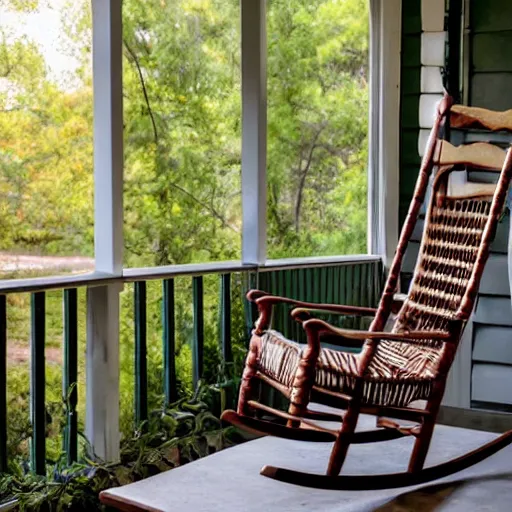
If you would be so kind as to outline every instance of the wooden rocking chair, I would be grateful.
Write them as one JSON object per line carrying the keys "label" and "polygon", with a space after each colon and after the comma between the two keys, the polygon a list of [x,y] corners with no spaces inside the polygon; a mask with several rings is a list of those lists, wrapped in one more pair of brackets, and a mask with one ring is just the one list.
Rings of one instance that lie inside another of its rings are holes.
{"label": "wooden rocking chair", "polygon": [[[378,309],[338,305],[305,303],[255,290],[249,292],[248,299],[256,303],[259,311],[244,370],[237,411],[224,411],[223,420],[250,431],[306,441],[334,441],[326,475],[311,474],[267,466],[262,469],[261,474],[284,482],[324,489],[376,489],[424,483],[464,469],[486,458],[512,442],[512,431],[466,455],[433,467],[423,468],[444,392],[447,378],[463,329],[471,314],[491,242],[503,209],[512,174],[512,152],[486,143],[477,143],[455,147],[438,136],[449,125],[453,128],[484,128],[490,130],[512,130],[512,116],[480,109],[453,105],[447,95],[440,103],[420,170],[414,194]],[[409,435],[416,437],[407,472],[376,475],[339,475],[350,444],[390,440]],[[436,172],[430,186],[430,196],[420,251],[408,295],[401,304],[395,298],[402,261],[428,188],[430,175],[435,167]],[[301,323],[307,334],[307,346],[286,339],[279,333],[269,328],[273,305],[283,302],[295,306],[291,316]],[[343,315],[374,316],[373,322],[367,332],[337,328],[322,320],[311,317],[318,310]],[[288,413],[267,406],[253,399],[257,380],[265,381],[290,400]],[[469,168],[500,172],[497,184],[456,183],[451,172]],[[377,415],[377,430],[354,432],[360,413]],[[362,347],[362,351],[356,354],[320,347],[324,335],[341,346],[354,345]],[[308,409],[309,402],[324,404],[345,410],[344,416]],[[332,431],[314,420],[341,421],[341,429]],[[383,332],[390,313],[398,313],[391,332]],[[272,415],[277,421],[266,421],[254,416],[261,412]],[[392,419],[414,421],[415,426],[403,426]],[[417,400],[427,401],[424,408],[410,406]]]}

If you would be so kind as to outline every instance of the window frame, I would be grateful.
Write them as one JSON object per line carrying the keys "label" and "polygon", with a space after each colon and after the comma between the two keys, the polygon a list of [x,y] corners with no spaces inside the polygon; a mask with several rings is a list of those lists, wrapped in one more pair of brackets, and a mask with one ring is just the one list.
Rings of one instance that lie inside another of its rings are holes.
{"label": "window frame", "polygon": [[[164,274],[166,267],[140,268],[123,268],[123,181],[124,175],[122,66],[122,0],[91,0],[93,14],[92,37],[94,116],[94,242],[95,272],[75,276],[65,276],[12,280],[0,280],[0,290],[31,289],[37,286],[70,286],[75,283],[93,282],[104,283],[140,274]],[[401,0],[368,0],[370,9],[370,96],[369,123],[368,196],[368,250],[366,255],[344,255],[329,257],[293,258],[298,264],[313,261],[328,263],[353,260],[359,256],[380,256],[387,267],[391,262],[398,239],[400,72],[401,30]],[[284,260],[267,260],[267,206],[266,202],[267,126],[267,94],[266,79],[267,67],[266,0],[241,0],[242,130],[242,248],[241,261],[232,263],[245,267],[279,266]],[[217,262],[221,268],[227,262]],[[210,262],[204,266],[216,266]]]}

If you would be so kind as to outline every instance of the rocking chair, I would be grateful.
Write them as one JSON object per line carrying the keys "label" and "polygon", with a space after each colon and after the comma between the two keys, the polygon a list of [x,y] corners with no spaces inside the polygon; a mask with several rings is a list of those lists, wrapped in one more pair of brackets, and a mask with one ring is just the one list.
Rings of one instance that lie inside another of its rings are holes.
{"label": "rocking chair", "polygon": [[[248,293],[248,299],[257,304],[259,315],[251,340],[242,380],[237,411],[224,411],[223,420],[252,432],[308,441],[334,441],[326,475],[311,474],[268,466],[262,469],[261,474],[284,482],[324,489],[372,489],[398,487],[423,483],[460,471],[486,458],[512,442],[512,430],[469,454],[436,466],[423,468],[445,389],[447,377],[465,325],[471,315],[483,270],[504,204],[512,175],[512,152],[482,142],[455,147],[439,136],[445,128],[482,128],[490,130],[512,130],[512,115],[455,105],[447,95],[440,103],[421,166],[414,194],[378,309],[338,305],[305,303],[255,290]],[[375,475],[339,475],[350,444],[392,440],[406,435],[415,436],[415,441],[407,472]],[[395,297],[403,258],[428,188],[430,192],[421,246],[409,292],[401,303]],[[296,344],[270,328],[272,309],[277,302],[296,306],[291,315],[301,324],[307,335],[307,345]],[[316,311],[347,315],[375,317],[367,332],[338,328],[312,316]],[[288,412],[277,410],[254,399],[257,381],[263,381],[279,391],[290,401]],[[460,183],[453,171],[476,169],[500,172],[497,184]],[[377,430],[355,432],[359,413],[377,415]],[[324,336],[342,346],[358,346],[363,349],[357,354],[320,347]],[[309,409],[310,402],[328,405],[347,411],[341,415]],[[314,420],[341,422],[341,429],[332,430]],[[397,314],[391,332],[383,331],[391,313]],[[262,412],[276,419],[270,422],[256,416]],[[402,426],[395,419],[415,422],[414,426]],[[424,407],[413,407],[417,400],[427,401]],[[435,167],[433,179],[429,179]]]}

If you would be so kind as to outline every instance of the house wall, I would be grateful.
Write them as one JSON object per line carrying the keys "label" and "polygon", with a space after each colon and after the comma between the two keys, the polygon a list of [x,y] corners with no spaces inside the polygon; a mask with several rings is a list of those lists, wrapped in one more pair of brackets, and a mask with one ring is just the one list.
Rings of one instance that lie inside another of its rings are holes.
{"label": "house wall", "polygon": [[[452,406],[502,410],[512,410],[512,396],[508,391],[512,385],[512,317],[508,279],[507,252],[509,218],[508,213],[499,227],[482,281],[475,311],[466,331],[450,376],[445,403]],[[417,176],[419,159],[423,152],[433,119],[435,105],[442,93],[441,67],[445,64],[445,0],[403,0],[403,14],[401,112],[402,128],[400,170],[400,222],[404,219]],[[512,109],[512,3],[508,0],[471,0],[466,3],[465,13],[460,13],[466,28],[460,55],[462,100],[467,104],[497,110]],[[420,219],[407,253],[404,265],[404,287],[406,287],[417,257],[423,224]],[[473,132],[466,140],[489,140],[503,145],[512,139],[507,135],[499,134],[490,136]],[[481,174],[469,177],[478,181],[493,179],[487,175]],[[462,141],[462,134],[454,132],[451,136],[455,143]],[[415,149],[412,144],[416,138],[417,144]]]}
{"label": "house wall", "polygon": [[[479,293],[478,303],[474,314],[471,359],[471,403],[472,407],[512,410],[512,395],[506,392],[512,386],[512,316],[508,278],[507,249],[509,216],[500,225]],[[512,45],[512,2],[505,0],[471,0],[464,18],[467,28],[463,49],[466,56],[463,97],[468,104],[496,110],[506,110],[512,108],[512,56],[510,52]],[[493,142],[504,143],[509,136],[490,136]]]}

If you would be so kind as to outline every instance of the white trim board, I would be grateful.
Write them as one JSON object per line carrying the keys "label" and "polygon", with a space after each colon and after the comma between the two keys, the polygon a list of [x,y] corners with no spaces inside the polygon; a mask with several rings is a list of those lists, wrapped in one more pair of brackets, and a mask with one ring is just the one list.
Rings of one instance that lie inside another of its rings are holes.
{"label": "white trim board", "polygon": [[371,39],[370,68],[371,72],[370,87],[371,92],[370,117],[370,138],[369,185],[368,189],[369,205],[368,211],[369,219],[369,252],[382,255],[385,267],[389,265],[393,258],[398,240],[399,228],[398,210],[399,198],[399,150],[400,128],[400,85],[401,63],[401,0],[370,0]]}

